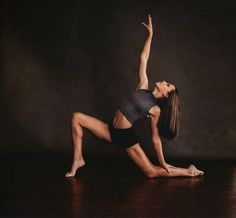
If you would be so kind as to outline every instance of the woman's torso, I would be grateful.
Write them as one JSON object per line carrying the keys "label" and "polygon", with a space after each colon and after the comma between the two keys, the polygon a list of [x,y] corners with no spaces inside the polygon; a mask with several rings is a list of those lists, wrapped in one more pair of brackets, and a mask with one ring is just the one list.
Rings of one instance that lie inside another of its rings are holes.
{"label": "woman's torso", "polygon": [[[118,107],[115,112],[113,117],[112,122],[114,128],[129,128],[133,126],[132,122],[129,121],[121,111],[119,107]],[[147,113],[146,118],[148,118],[153,115],[153,112],[154,108],[158,106],[158,105],[153,103],[153,105],[152,103],[150,108],[149,106]],[[153,100],[153,96],[150,91],[149,89],[150,98]],[[155,101],[157,100],[156,97],[154,101],[156,103]]]}
{"label": "woman's torso", "polygon": [[132,125],[121,112],[118,108],[115,112],[114,116],[112,120],[112,124],[114,128],[130,128]]}

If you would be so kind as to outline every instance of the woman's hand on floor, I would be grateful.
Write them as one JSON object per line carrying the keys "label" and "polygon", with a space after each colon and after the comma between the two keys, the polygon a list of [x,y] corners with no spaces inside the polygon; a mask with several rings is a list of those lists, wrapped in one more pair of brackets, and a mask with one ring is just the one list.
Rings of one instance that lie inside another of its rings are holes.
{"label": "woman's hand on floor", "polygon": [[161,168],[163,168],[169,173],[170,172],[169,167],[170,169],[169,164],[165,163],[164,163],[160,165],[163,167]]}
{"label": "woman's hand on floor", "polygon": [[166,163],[166,164],[168,167],[169,168],[176,168],[176,167],[170,164]]}

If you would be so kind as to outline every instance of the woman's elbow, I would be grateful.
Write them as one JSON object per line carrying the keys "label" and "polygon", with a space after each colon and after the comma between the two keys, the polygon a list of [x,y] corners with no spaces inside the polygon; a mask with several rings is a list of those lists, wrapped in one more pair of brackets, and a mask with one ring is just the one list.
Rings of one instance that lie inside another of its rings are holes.
{"label": "woman's elbow", "polygon": [[144,53],[141,53],[140,58],[140,62],[146,63],[148,60],[148,55]]}

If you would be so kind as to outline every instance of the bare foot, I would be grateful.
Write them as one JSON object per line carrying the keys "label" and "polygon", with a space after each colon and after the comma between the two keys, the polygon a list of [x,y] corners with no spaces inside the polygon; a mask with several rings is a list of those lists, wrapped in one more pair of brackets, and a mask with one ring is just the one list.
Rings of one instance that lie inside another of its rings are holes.
{"label": "bare foot", "polygon": [[66,173],[65,176],[66,177],[74,177],[76,173],[77,170],[85,165],[85,161],[82,159],[83,160],[74,161],[71,167],[71,171]]}
{"label": "bare foot", "polygon": [[191,174],[193,177],[198,176],[204,175],[204,172],[200,170],[199,170],[192,164],[187,168],[189,169]]}

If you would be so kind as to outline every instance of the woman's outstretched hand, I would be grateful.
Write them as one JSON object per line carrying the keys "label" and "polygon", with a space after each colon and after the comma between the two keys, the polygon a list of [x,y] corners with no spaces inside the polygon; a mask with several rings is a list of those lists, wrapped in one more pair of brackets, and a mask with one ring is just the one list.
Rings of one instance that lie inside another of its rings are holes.
{"label": "woman's outstretched hand", "polygon": [[143,22],[142,23],[147,30],[150,35],[154,35],[153,34],[152,19],[149,13],[148,18],[148,24],[147,24]]}

